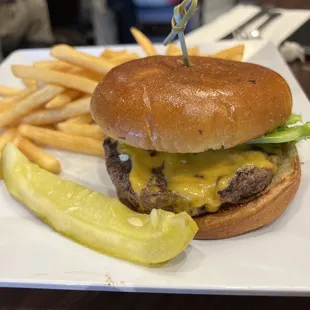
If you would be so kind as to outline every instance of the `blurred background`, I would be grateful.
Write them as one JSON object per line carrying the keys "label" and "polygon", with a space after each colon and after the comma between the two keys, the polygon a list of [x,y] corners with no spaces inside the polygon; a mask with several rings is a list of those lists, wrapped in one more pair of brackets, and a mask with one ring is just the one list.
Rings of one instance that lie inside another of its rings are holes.
{"label": "blurred background", "polygon": [[[64,1],[50,0],[0,0],[0,25],[1,51],[3,58],[15,49],[24,48],[45,47],[57,43],[66,43],[74,46],[134,43],[134,40],[128,28],[135,26],[144,32],[154,42],[161,42],[171,29],[170,23],[173,7],[181,1],[175,0],[68,0]],[[249,0],[199,0],[199,10],[190,21],[185,32],[190,32],[195,29],[211,22],[240,3],[261,5],[265,3],[272,3],[278,7],[310,9],[310,0],[263,0],[259,1]]]}

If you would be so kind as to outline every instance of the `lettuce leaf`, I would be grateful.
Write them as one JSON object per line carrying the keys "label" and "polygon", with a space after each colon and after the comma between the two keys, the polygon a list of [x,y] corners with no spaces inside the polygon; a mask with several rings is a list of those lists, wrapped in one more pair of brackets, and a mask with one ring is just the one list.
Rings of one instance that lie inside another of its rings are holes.
{"label": "lettuce leaf", "polygon": [[287,126],[295,124],[299,122],[302,122],[302,118],[301,115],[296,114],[292,114],[291,116],[285,124],[285,126]]}
{"label": "lettuce leaf", "polygon": [[310,122],[308,122],[304,124],[299,126],[289,127],[280,127],[282,128],[259,138],[252,140],[247,143],[251,144],[272,143],[284,143],[302,140],[303,139],[309,139],[310,137]]}

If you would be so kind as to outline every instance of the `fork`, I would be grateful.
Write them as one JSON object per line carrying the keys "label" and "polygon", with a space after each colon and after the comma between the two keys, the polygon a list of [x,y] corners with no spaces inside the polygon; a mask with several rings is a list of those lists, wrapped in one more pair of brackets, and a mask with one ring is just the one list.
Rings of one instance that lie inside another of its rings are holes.
{"label": "fork", "polygon": [[237,39],[253,40],[254,39],[261,39],[261,35],[264,29],[272,22],[282,14],[278,12],[272,12],[266,20],[259,26],[248,33],[246,32],[242,32],[238,35]]}
{"label": "fork", "polygon": [[253,16],[241,25],[235,29],[229,34],[221,39],[222,40],[226,40],[236,38],[236,36],[255,21],[265,15],[270,13],[271,10],[274,9],[274,5],[262,5],[261,8],[259,12],[258,12]]}

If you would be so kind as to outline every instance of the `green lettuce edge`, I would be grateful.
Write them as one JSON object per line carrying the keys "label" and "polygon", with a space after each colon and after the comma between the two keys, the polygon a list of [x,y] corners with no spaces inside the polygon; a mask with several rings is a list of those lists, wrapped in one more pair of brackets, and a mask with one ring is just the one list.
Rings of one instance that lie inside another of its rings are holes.
{"label": "green lettuce edge", "polygon": [[261,137],[255,139],[248,142],[248,144],[256,144],[279,143],[284,143],[293,142],[299,141],[303,139],[310,139],[310,122],[306,122],[306,123],[301,125],[291,126],[303,121],[301,115],[296,114],[292,114],[288,121],[282,126],[278,128],[274,131]]}

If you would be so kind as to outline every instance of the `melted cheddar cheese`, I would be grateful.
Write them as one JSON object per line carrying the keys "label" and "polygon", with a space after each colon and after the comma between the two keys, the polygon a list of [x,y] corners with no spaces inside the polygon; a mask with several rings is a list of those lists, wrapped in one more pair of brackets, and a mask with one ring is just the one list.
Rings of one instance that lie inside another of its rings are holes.
{"label": "melted cheddar cheese", "polygon": [[[206,205],[206,212],[216,212],[222,203],[218,191],[225,189],[239,168],[249,165],[259,168],[270,168],[275,172],[277,168],[275,164],[269,161],[266,153],[258,150],[254,150],[252,146],[244,145],[234,148],[225,150],[209,151],[203,153],[191,154],[164,153],[158,152],[150,152],[123,144],[118,144],[118,152],[121,154],[127,154],[131,160],[132,164],[132,168],[130,174],[130,182],[135,193],[139,196],[143,188],[150,184],[153,169],[162,167],[164,176],[166,177],[168,189],[172,192],[177,194],[182,198],[178,200],[175,212],[180,212]],[[152,190],[159,190],[155,186]]]}

